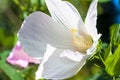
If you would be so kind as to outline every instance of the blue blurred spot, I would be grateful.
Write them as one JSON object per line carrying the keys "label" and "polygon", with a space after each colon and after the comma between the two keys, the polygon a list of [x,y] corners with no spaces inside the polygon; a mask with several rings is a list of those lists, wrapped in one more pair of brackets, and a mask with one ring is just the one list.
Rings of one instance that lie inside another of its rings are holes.
{"label": "blue blurred spot", "polygon": [[120,0],[112,0],[112,2],[115,8],[115,9],[114,22],[120,24]]}

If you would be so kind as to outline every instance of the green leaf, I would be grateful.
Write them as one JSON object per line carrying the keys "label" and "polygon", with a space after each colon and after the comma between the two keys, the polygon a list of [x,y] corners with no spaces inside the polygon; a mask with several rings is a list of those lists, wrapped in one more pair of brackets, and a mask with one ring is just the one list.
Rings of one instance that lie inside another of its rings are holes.
{"label": "green leaf", "polygon": [[119,71],[120,67],[120,43],[118,47],[115,51],[114,54],[109,56],[106,60],[105,62],[106,68],[105,68],[108,74],[112,76],[116,76],[120,75],[120,69]]}
{"label": "green leaf", "polygon": [[112,56],[112,50],[111,52],[112,45],[110,44],[106,50],[105,48],[104,59],[105,61],[111,54]]}
{"label": "green leaf", "polygon": [[99,0],[99,2],[103,3],[111,1],[112,0]]}
{"label": "green leaf", "polygon": [[113,25],[112,25],[110,29],[111,35],[110,37],[111,41],[112,44],[115,45],[115,46],[120,44],[120,24],[115,24]]}

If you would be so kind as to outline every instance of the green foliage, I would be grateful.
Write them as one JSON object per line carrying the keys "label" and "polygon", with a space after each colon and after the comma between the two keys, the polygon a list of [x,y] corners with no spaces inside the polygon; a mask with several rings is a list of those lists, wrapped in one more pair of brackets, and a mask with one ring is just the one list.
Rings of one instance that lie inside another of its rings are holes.
{"label": "green foliage", "polygon": [[106,68],[105,68],[109,75],[110,74],[112,76],[119,76],[120,74],[120,69],[119,71],[120,67],[120,43],[118,47],[113,54],[109,55],[105,61]]}
{"label": "green foliage", "polygon": [[38,11],[42,11],[46,13],[47,12],[46,8],[47,9],[45,5],[45,1],[43,0],[21,0],[23,1],[17,0],[13,0],[13,1],[19,8],[19,10],[20,14],[19,14],[21,18],[22,19],[26,18],[31,12]]}
{"label": "green foliage", "polygon": [[98,67],[99,67],[103,68],[104,66],[104,60],[102,54],[103,56],[103,49],[105,48],[105,44],[103,44],[101,40],[99,40],[96,51],[93,53],[93,55],[87,60],[93,63]]}
{"label": "green foliage", "polygon": [[8,0],[0,0],[0,12],[4,11],[7,7],[8,5]]}
{"label": "green foliage", "polygon": [[112,1],[110,0],[100,0],[98,1],[102,3]]}
{"label": "green foliage", "polygon": [[13,46],[16,40],[16,35],[14,34],[6,34],[4,29],[3,31],[3,28],[0,28],[0,43],[1,47],[0,45],[0,51],[7,49],[11,49]]}
{"label": "green foliage", "polygon": [[104,57],[105,65],[105,69],[109,75],[114,76],[119,76],[120,74],[120,69],[119,71],[120,65],[120,25],[118,24],[116,24],[112,26],[110,30],[111,30],[111,42],[108,47],[109,48],[105,49]]}
{"label": "green foliage", "polygon": [[109,44],[103,43],[101,42],[97,48],[98,52],[90,58],[90,62],[91,61],[94,63],[104,71],[105,70],[106,75],[104,76],[102,72],[101,76],[102,75],[105,77],[109,77],[111,79],[112,77],[116,79],[119,79],[120,72],[119,67],[120,69],[120,26],[119,24],[116,24],[112,25],[110,29],[111,31],[110,42]]}
{"label": "green foliage", "polygon": [[111,48],[112,50],[111,43],[106,50],[105,48],[104,58],[102,59],[106,60],[111,54],[112,56],[112,53]]}
{"label": "green foliage", "polygon": [[111,35],[110,40],[111,38],[111,43],[115,46],[119,45],[120,43],[120,24],[116,24],[112,25],[110,29],[111,31]]}

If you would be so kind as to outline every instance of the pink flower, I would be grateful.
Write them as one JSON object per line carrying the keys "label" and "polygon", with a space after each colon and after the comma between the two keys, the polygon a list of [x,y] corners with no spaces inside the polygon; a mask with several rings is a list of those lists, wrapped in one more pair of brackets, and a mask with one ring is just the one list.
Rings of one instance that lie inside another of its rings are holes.
{"label": "pink flower", "polygon": [[29,63],[33,63],[38,64],[40,63],[40,61],[29,56],[23,49],[19,41],[18,41],[16,45],[11,52],[7,59],[7,62],[13,65],[17,65],[21,67],[26,68],[27,67]]}

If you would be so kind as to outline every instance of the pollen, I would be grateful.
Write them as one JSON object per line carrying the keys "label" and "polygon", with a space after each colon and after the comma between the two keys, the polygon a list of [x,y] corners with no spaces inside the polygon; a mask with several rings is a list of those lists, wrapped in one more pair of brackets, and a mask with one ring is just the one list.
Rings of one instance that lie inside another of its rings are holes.
{"label": "pollen", "polygon": [[85,38],[77,34],[77,30],[75,29],[71,29],[71,30],[73,37],[73,44],[76,48],[78,51],[82,52],[86,52],[86,50],[92,46],[92,42],[93,43],[91,38]]}
{"label": "pollen", "polygon": [[78,31],[76,29],[72,28],[71,31],[72,33],[76,33]]}

